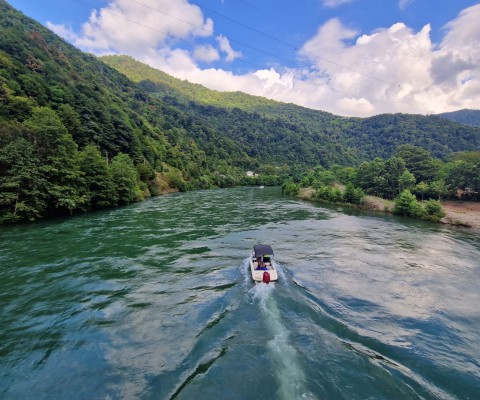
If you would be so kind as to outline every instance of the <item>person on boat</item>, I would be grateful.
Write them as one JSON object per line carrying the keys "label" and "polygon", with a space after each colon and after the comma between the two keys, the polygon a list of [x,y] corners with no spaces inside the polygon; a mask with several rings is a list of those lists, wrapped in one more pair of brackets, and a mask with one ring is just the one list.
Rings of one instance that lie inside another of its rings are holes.
{"label": "person on boat", "polygon": [[265,270],[267,269],[264,261],[263,260],[263,256],[257,256],[257,270]]}

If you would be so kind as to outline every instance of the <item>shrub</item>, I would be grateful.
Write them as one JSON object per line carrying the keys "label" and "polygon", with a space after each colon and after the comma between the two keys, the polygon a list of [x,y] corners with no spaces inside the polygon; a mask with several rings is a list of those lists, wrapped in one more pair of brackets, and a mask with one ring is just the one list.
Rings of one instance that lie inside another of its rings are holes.
{"label": "shrub", "polygon": [[407,189],[402,191],[400,195],[396,198],[394,207],[393,212],[394,214],[415,217],[419,217],[423,216],[425,212],[421,206],[418,202],[415,196]]}
{"label": "shrub", "polygon": [[282,186],[282,193],[289,195],[295,196],[296,195],[299,193],[299,187],[292,181],[286,181]]}
{"label": "shrub", "polygon": [[362,190],[354,187],[353,184],[348,184],[343,195],[343,201],[347,203],[360,205],[364,203],[365,194]]}
{"label": "shrub", "polygon": [[445,215],[445,213],[439,201],[431,199],[425,203],[425,214],[423,218],[434,222],[439,222]]}
{"label": "shrub", "polygon": [[321,186],[315,193],[315,198],[335,203],[336,202],[342,202],[343,200],[343,196],[341,192],[338,188],[334,188],[330,186]]}

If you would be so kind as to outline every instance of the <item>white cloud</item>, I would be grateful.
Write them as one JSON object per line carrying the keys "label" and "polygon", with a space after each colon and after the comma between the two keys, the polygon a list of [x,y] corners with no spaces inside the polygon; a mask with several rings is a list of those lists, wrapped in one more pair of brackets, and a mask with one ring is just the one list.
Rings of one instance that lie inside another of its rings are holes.
{"label": "white cloud", "polygon": [[[221,35],[215,37],[219,50],[201,41],[208,37],[212,41],[213,21],[205,18],[200,9],[184,0],[141,0],[146,4],[174,15],[179,19],[169,18],[128,0],[112,0],[106,8],[93,12],[79,34],[62,25],[48,24],[54,31],[81,48],[98,54],[109,52],[128,54],[152,66],[179,78],[202,84],[212,89],[223,91],[239,91],[345,115],[365,116],[386,112],[435,113],[463,108],[480,108],[480,23],[480,5],[468,8],[444,27],[445,36],[439,44],[432,43],[428,23],[418,32],[401,23],[369,32],[361,32],[345,26],[339,19],[333,19],[320,26],[316,34],[303,45],[298,55],[311,66],[296,69],[277,66],[240,75],[225,70],[213,68],[201,69],[196,61],[209,63],[219,60],[221,52],[229,62],[243,56],[240,52],[233,50],[228,39]],[[177,38],[200,41],[192,52],[178,48]],[[141,25],[131,23],[130,20],[141,21]],[[341,0],[329,4],[340,4]]]}
{"label": "white cloud", "polygon": [[194,59],[200,61],[207,63],[211,63],[220,59],[220,56],[217,50],[215,49],[210,45],[202,45],[196,47],[193,54]]}
{"label": "white cloud", "polygon": [[373,105],[365,98],[349,98],[345,97],[337,100],[337,106],[343,111],[342,114],[351,115],[368,115],[372,113],[375,109]]}
{"label": "white cloud", "polygon": [[75,42],[78,40],[78,36],[72,29],[62,24],[55,24],[47,20],[46,25],[46,26],[56,34],[62,37],[66,40],[71,42]]}
{"label": "white cloud", "polygon": [[[141,53],[145,48],[151,49],[165,46],[167,41],[186,39],[190,37],[207,37],[213,35],[213,22],[210,18],[205,20],[199,7],[191,4],[186,0],[144,0],[140,3],[129,0],[111,0],[107,6],[98,10],[94,10],[91,14],[88,21],[83,24],[81,34],[74,37],[74,33],[65,32],[64,37],[73,38],[73,43],[84,50],[95,52],[112,51],[136,55]],[[57,32],[67,28],[60,26],[52,26]]]}
{"label": "white cloud", "polygon": [[226,61],[231,62],[238,58],[242,57],[242,53],[240,52],[234,51],[230,44],[229,39],[221,35],[220,35],[216,37],[216,39],[219,44],[220,48],[222,52],[226,53]]}
{"label": "white cloud", "polygon": [[333,8],[343,4],[352,2],[354,0],[323,0],[323,3],[325,7]]}
{"label": "white cloud", "polygon": [[418,113],[433,113],[466,107],[480,107],[480,93],[474,96],[479,76],[480,55],[478,45],[480,41],[480,27],[474,22],[480,18],[480,5],[464,10],[459,17],[446,26],[447,34],[438,47],[431,42],[429,24],[417,33],[400,22],[387,29],[379,29],[370,35],[360,35],[352,45],[351,43],[357,36],[356,32],[343,26],[339,20],[332,20],[321,26],[316,35],[303,46],[302,53],[318,70],[329,78],[329,85],[334,99],[340,98],[335,109],[341,113],[347,109],[346,105],[353,104],[351,99],[368,100],[369,106],[352,108],[356,114],[399,111]]}

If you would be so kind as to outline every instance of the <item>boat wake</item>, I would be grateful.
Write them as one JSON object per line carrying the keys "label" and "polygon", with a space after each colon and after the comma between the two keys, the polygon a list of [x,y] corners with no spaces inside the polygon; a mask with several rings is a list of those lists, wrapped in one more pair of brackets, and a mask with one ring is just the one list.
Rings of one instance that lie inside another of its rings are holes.
{"label": "boat wake", "polygon": [[303,399],[316,399],[313,395],[306,390],[306,377],[300,363],[297,351],[291,342],[290,336],[290,332],[282,320],[281,312],[278,306],[275,296],[275,287],[279,283],[272,283],[268,284],[256,284],[250,291],[253,303],[257,303],[263,316],[270,339],[267,342],[267,347],[272,356],[272,362],[278,384],[277,392],[274,397],[287,400],[302,398]]}

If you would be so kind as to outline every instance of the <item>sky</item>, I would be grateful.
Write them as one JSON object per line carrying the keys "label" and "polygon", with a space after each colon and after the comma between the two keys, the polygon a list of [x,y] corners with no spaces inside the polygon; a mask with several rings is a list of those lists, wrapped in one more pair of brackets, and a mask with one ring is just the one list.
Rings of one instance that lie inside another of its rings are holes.
{"label": "sky", "polygon": [[435,114],[467,108],[480,110],[480,1],[454,0],[154,0],[6,0],[13,6],[44,25],[80,49],[97,55],[125,54],[176,77],[220,91],[238,91],[341,115],[363,117],[385,113]]}

